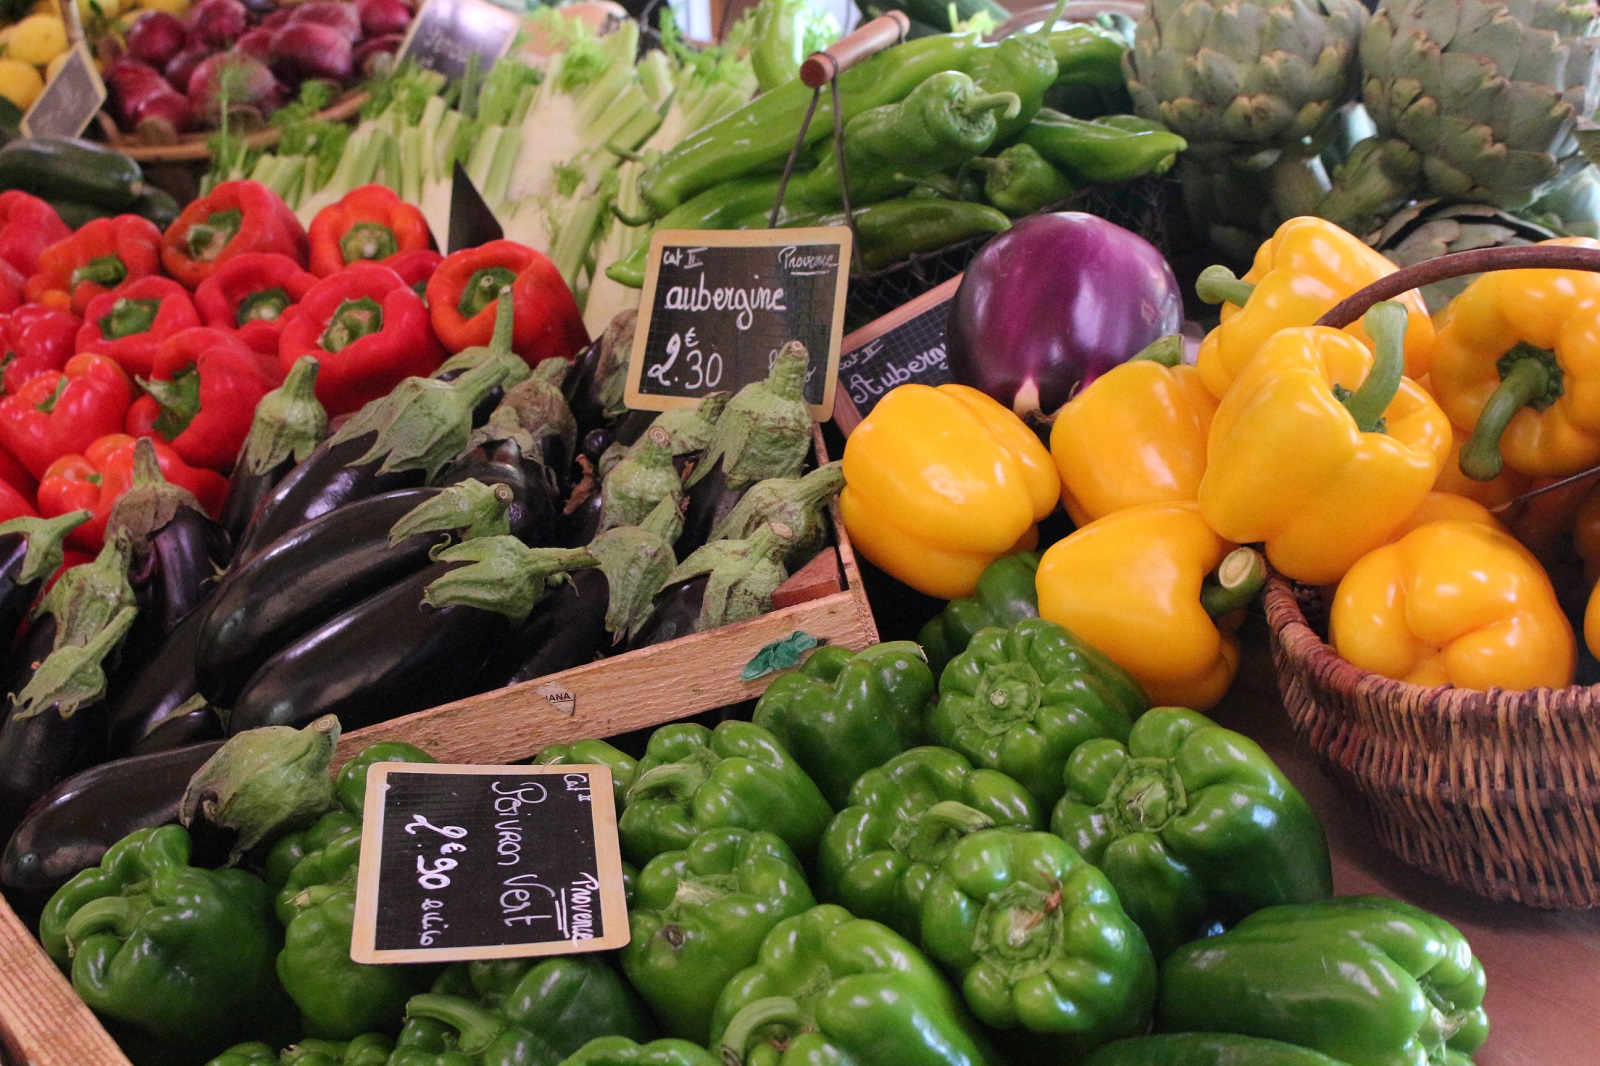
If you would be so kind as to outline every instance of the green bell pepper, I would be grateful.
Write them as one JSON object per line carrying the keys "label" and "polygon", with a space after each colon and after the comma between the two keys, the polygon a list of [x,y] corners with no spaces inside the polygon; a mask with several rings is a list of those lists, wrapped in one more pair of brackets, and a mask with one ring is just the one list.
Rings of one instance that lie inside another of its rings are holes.
{"label": "green bell pepper", "polygon": [[842,907],[823,904],[778,924],[763,942],[757,962],[731,981],[718,1001],[712,1024],[712,1047],[719,1048],[724,1066],[805,1066],[828,1063],[855,1066],[999,1066],[1003,1061],[962,1007],[958,996],[937,969],[914,945],[882,924],[855,917]]}
{"label": "green bell pepper", "polygon": [[[285,834],[276,841],[268,852],[263,865],[263,879],[276,897],[283,897],[287,889],[287,900],[308,885],[334,879],[339,875],[323,876],[320,870],[331,869],[335,861],[353,864],[359,852],[361,817],[342,808],[337,808],[323,815],[306,828]],[[278,911],[280,920],[286,922],[292,917],[293,909],[283,905]],[[313,861],[300,875],[295,872],[309,855]]]}
{"label": "green bell pepper", "polygon": [[392,1038],[381,1034],[369,1033],[348,1041],[302,1040],[278,1052],[266,1043],[254,1042],[237,1045],[209,1061],[204,1066],[387,1066],[394,1046]]}
{"label": "green bell pepper", "polygon": [[758,701],[751,720],[772,733],[816,783],[831,806],[843,806],[857,777],[924,739],[924,712],[935,691],[935,680],[916,644],[906,640],[876,644],[856,653],[843,646],[826,646],[815,650],[799,668],[775,678]]}
{"label": "green bell pepper", "polygon": [[1488,1020],[1482,1006],[1485,985],[1483,969],[1460,932],[1444,920],[1402,901],[1375,896],[1351,896],[1304,904],[1284,904],[1257,911],[1226,932],[1179,948],[1162,964],[1156,1028],[1163,1031],[1207,1030],[1256,1036],[1302,1045],[1355,1066],[1465,1066],[1488,1035]]}
{"label": "green bell pepper", "polygon": [[980,629],[994,626],[1007,627],[1024,619],[1038,617],[1038,600],[1035,582],[1041,553],[1029,551],[999,557],[982,571],[972,596],[949,601],[941,612],[928,621],[919,632],[917,639],[926,652],[930,668],[938,678],[950,660],[965,650],[972,636]]}
{"label": "green bell pepper", "polygon": [[980,1021],[997,1028],[1017,1031],[1018,1043],[1038,1055],[1075,1058],[1110,1040],[1144,1033],[1155,997],[1156,966],[1142,932],[1121,908],[1109,881],[1063,840],[1047,832],[992,829],[971,834],[954,845],[923,893],[921,940],[929,954],[961,976],[964,999]]}
{"label": "green bell pepper", "polygon": [[340,806],[359,818],[364,810],[368,770],[376,762],[435,763],[437,759],[414,745],[397,741],[387,741],[368,745],[344,763],[335,778],[335,794]]}
{"label": "green bell pepper", "polygon": [[69,971],[74,990],[92,1010],[115,1025],[120,1042],[133,1060],[166,1065],[201,1062],[244,1037],[276,1032],[275,1024],[291,1013],[272,966],[281,938],[265,883],[239,869],[207,870],[190,866],[190,834],[178,825],[136,830],[108,849],[99,866],[81,871],[54,893],[43,911],[38,932],[48,955]]}
{"label": "green bell pepper", "polygon": [[605,766],[611,770],[613,794],[617,811],[623,810],[626,793],[637,773],[637,760],[604,740],[584,739],[567,744],[549,745],[542,749],[533,761],[537,764],[550,765],[592,764]]}
{"label": "green bell pepper", "polygon": [[619,953],[622,970],[669,1034],[703,1044],[709,1036],[710,1016],[721,990],[731,978],[754,961],[762,941],[777,923],[816,904],[803,872],[790,847],[772,833],[725,826],[700,833],[685,849],[658,854],[640,871],[630,912],[631,940]]}
{"label": "green bell pepper", "polygon": [[813,857],[819,837],[834,813],[821,792],[770,732],[749,722],[725,721],[714,730],[692,723],[674,723],[659,728],[651,735],[617,826],[624,858],[641,865],[664,851],[684,848],[702,830],[726,825],[775,832],[806,863]]}
{"label": "green bell pepper", "polygon": [[702,1046],[678,1038],[663,1038],[643,1044],[618,1036],[596,1038],[585,1045],[563,1062],[560,1066],[722,1066],[720,1059]]}
{"label": "green bell pepper", "polygon": [[1158,1034],[1115,1041],[1100,1048],[1084,1061],[1083,1066],[1348,1066],[1340,1061],[1312,1050],[1279,1041],[1231,1034],[1201,1033]]}
{"label": "green bell pepper", "polygon": [[1095,737],[1127,738],[1133,718],[1144,712],[1146,703],[1137,683],[1116,664],[1057,624],[1043,619],[1025,619],[1008,628],[981,629],[940,674],[940,696],[930,712],[930,727],[940,743],[961,752],[978,765],[1002,771],[1017,780],[1048,810],[1064,794],[1063,772],[1067,758],[1080,743]]}
{"label": "green bell pepper", "polygon": [[[454,1031],[454,1051],[468,1055],[476,1066],[554,1066],[596,1036],[619,1035],[643,1041],[655,1035],[647,1008],[617,972],[609,955],[578,954],[547,958],[525,967],[520,978],[492,1005],[463,996],[430,991],[412,997],[406,1008],[408,1020],[431,1019]],[[517,968],[507,967],[502,971],[515,974]]]}
{"label": "green bell pepper", "polygon": [[837,814],[824,833],[818,855],[818,889],[829,902],[840,903],[859,916],[885,923],[912,940],[919,939],[921,902],[926,886],[954,843],[968,833],[999,826],[1038,830],[1044,823],[1035,799],[1019,784],[997,770],[975,769],[965,757],[947,748],[921,747],[910,750],[863,774],[850,792],[850,804]]}
{"label": "green bell pepper", "polygon": [[1267,905],[1324,900],[1333,893],[1327,844],[1318,817],[1264,751],[1251,740],[1184,708],[1155,708],[1136,721],[1126,744],[1108,738],[1087,740],[1068,758],[1064,778],[1067,791],[1052,814],[1051,828],[1108,876],[1126,912],[1141,926],[1158,960],[1220,923],[1226,926]]}

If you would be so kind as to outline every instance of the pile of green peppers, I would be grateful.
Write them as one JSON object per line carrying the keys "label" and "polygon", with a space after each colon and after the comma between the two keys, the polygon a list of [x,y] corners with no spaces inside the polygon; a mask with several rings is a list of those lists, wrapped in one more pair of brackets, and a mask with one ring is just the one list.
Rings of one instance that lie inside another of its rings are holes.
{"label": "pile of green peppers", "polygon": [[[653,226],[671,230],[846,225],[845,200],[857,236],[857,262],[871,271],[1008,227],[1011,219],[1065,203],[1079,187],[1115,184],[1167,171],[1186,142],[1159,124],[1125,114],[1079,117],[1045,105],[1052,99],[1067,104],[1069,90],[1091,89],[1107,95],[1125,93],[1121,63],[1127,42],[1113,32],[1083,23],[1056,30],[1049,19],[1039,31],[987,44],[972,34],[941,34],[908,41],[846,70],[837,78],[842,136],[835,142],[831,91],[822,91],[793,174],[780,199],[780,174],[800,133],[813,93],[797,80],[773,88],[724,118],[688,136],[645,169],[639,189]],[[649,235],[647,231],[629,255],[607,269],[614,281],[635,287],[642,285]]]}
{"label": "pile of green peppers", "polygon": [[544,750],[537,761],[611,767],[629,879],[630,942],[618,951],[430,966],[361,966],[348,959],[366,768],[379,759],[427,760],[409,745],[373,745],[340,770],[335,807],[233,870],[191,866],[186,831],[174,825],[136,832],[61,889],[45,910],[40,936],[137,1062],[182,1066],[980,1066],[1464,1066],[1487,1036],[1483,971],[1460,932],[1439,918],[1391,898],[1333,896],[1326,839],[1314,813],[1269,757],[1250,740],[1187,708],[1150,708],[1129,676],[1060,626],[1033,616],[1031,554],[997,560],[970,599],[949,604],[915,642],[821,649],[773,681],[747,720],[660,726],[637,757],[595,738]]}

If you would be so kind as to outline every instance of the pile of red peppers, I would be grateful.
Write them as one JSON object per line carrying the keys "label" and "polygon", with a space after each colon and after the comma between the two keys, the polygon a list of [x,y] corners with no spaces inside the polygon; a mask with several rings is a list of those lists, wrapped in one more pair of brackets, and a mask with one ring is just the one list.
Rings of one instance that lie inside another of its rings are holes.
{"label": "pile of red peppers", "polygon": [[555,267],[541,252],[504,240],[441,257],[420,211],[380,185],[362,186],[315,216],[307,230],[277,194],[257,182],[231,180],[191,203],[164,233],[139,215],[104,218],[72,231],[46,202],[17,190],[0,193],[0,521],[24,515],[51,517],[82,508],[95,516],[69,537],[68,566],[99,550],[109,510],[130,482],[134,443],[151,437],[165,478],[186,488],[215,516],[257,404],[303,355],[319,360],[315,393],[331,418],[355,410],[410,376],[431,374],[452,354],[490,340],[497,294],[506,287],[514,294],[516,352],[529,362],[570,357],[589,342],[578,307]]}

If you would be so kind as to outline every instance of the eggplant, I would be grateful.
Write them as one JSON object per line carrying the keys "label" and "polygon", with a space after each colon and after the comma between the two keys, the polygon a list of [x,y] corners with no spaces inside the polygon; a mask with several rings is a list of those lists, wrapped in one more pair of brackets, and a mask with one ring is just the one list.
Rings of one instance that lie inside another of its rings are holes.
{"label": "eggplant", "polygon": [[0,857],[0,884],[12,892],[48,893],[77,873],[98,864],[109,847],[133,831],[177,821],[179,804],[190,778],[222,744],[218,740],[182,748],[107,761],[74,774],[49,789],[25,812]]}
{"label": "eggplant", "polygon": [[623,401],[629,360],[632,351],[638,316],[636,309],[618,313],[598,338],[574,357],[563,380],[562,389],[581,433],[608,426],[627,411]]}
{"label": "eggplant", "polygon": [[197,610],[181,621],[154,654],[140,663],[125,685],[114,691],[108,707],[108,751],[114,757],[181,746],[222,736],[221,720],[199,695],[196,681],[197,645],[206,614]]}
{"label": "eggplant", "polygon": [[304,725],[325,714],[334,714],[347,729],[359,728],[480,692],[483,667],[491,650],[528,616],[550,589],[552,573],[597,565],[597,559],[585,551],[527,547],[509,534],[474,538],[438,553],[438,562],[346,610],[275,654],[262,665],[232,705],[227,725],[231,734],[265,725]]}
{"label": "eggplant", "polygon": [[[732,394],[723,391],[706,394],[693,406],[672,409],[655,415],[646,424],[646,430],[658,429],[666,433],[675,467],[681,477],[695,466],[714,435],[715,427]],[[619,438],[601,455],[596,465],[602,477],[624,458],[639,447],[639,438],[645,435],[641,432],[625,442]]]}
{"label": "eggplant", "polygon": [[329,619],[429,565],[429,555],[447,530],[466,529],[487,533],[505,532],[508,490],[468,480],[449,489],[427,486],[395,490],[346,504],[301,525],[229,573],[204,612],[195,644],[195,678],[198,692],[215,706],[231,708],[256,671],[272,656]]}
{"label": "eggplant", "polygon": [[44,583],[62,564],[64,537],[89,518],[89,511],[74,511],[49,520],[26,516],[0,524],[0,650],[12,647]]}
{"label": "eggplant", "polygon": [[807,563],[826,543],[828,528],[824,517],[829,502],[835,498],[844,485],[842,465],[837,459],[798,478],[770,478],[759,482],[742,493],[733,507],[712,528],[707,540],[738,539],[750,536],[762,525],[776,521],[788,527],[793,535],[792,548],[784,560],[786,568],[792,572]]}
{"label": "eggplant", "polygon": [[673,640],[697,632],[697,625],[710,579],[708,572],[664,586],[655,598],[655,606],[638,630],[629,637],[626,648],[630,651]]}
{"label": "eggplant", "polygon": [[771,610],[773,593],[788,575],[781,562],[793,544],[793,532],[781,523],[773,522],[758,528],[748,538],[716,541],[703,546],[677,566],[667,576],[655,598],[654,609],[628,640],[629,651],[755,617]]}
{"label": "eggplant", "polygon": [[315,396],[314,387],[319,365],[315,358],[303,356],[294,363],[281,385],[264,396],[257,406],[252,423],[235,465],[220,520],[232,543],[239,543],[248,524],[276,485],[326,438],[329,430],[327,413]]}
{"label": "eggplant", "polygon": [[440,482],[446,486],[468,479],[506,487],[510,493],[506,514],[509,532],[529,544],[553,544],[562,497],[544,460],[524,453],[521,445],[516,440],[498,440],[478,446],[440,474]]}
{"label": "eggplant", "polygon": [[615,442],[614,436],[608,428],[596,428],[585,433],[580,443],[578,455],[582,459],[586,459],[592,464],[597,464],[601,457]]}

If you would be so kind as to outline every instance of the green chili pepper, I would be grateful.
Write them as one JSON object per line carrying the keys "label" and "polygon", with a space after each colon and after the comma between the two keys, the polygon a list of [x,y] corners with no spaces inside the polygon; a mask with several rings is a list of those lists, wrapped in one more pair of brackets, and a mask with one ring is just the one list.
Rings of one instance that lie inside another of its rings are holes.
{"label": "green chili pepper", "polygon": [[[1010,220],[1000,211],[985,204],[910,196],[866,205],[854,211],[857,242],[854,257],[868,270],[879,269],[905,260],[915,255],[937,251],[959,242],[1004,231],[1010,227]],[[838,226],[847,224],[842,211],[797,216],[785,222],[784,226]]]}
{"label": "green chili pepper", "polygon": [[1126,93],[1126,83],[1122,60],[1129,48],[1127,40],[1116,32],[1092,24],[1079,23],[1071,26],[1054,29],[1046,37],[1057,63],[1058,71],[1055,87],[1081,86]]}
{"label": "green chili pepper", "polygon": [[984,93],[1013,92],[1019,97],[1020,107],[1016,113],[998,116],[994,143],[1004,144],[1023,130],[1043,104],[1044,96],[1059,76],[1059,65],[1051,43],[1049,31],[1066,5],[1067,0],[1057,0],[1057,6],[1042,22],[1038,30],[1027,34],[1015,34],[1002,39],[986,53],[972,74]]}
{"label": "green chili pepper", "polygon": [[[911,187],[910,178],[951,169],[988,149],[996,137],[998,118],[1018,115],[1021,102],[1016,92],[983,92],[971,76],[954,69],[933,74],[898,103],[873,108],[848,121],[843,132],[851,204],[874,203],[903,193]],[[837,153],[828,152],[799,184],[797,191],[808,203],[824,204],[840,203],[842,187]]]}
{"label": "green chili pepper", "polygon": [[1155,123],[1142,120],[1143,128],[1129,128],[1102,119],[1088,120],[1080,119],[1043,107],[1022,134],[1022,141],[1038,150],[1041,156],[1062,169],[1069,178],[1083,183],[1110,184],[1165,173],[1188,144],[1182,137]]}
{"label": "green chili pepper", "polygon": [[607,268],[608,278],[635,289],[643,286],[653,229],[724,229],[741,228],[753,218],[760,218],[763,226],[775,203],[779,178],[771,174],[733,179],[704,190],[665,214],[644,234],[625,257]]}
{"label": "green chili pepper", "polygon": [[984,194],[989,203],[1014,218],[1038,212],[1067,199],[1074,191],[1072,184],[1060,171],[1028,143],[1016,143],[993,157],[980,157],[970,161],[969,165],[985,172]]}

